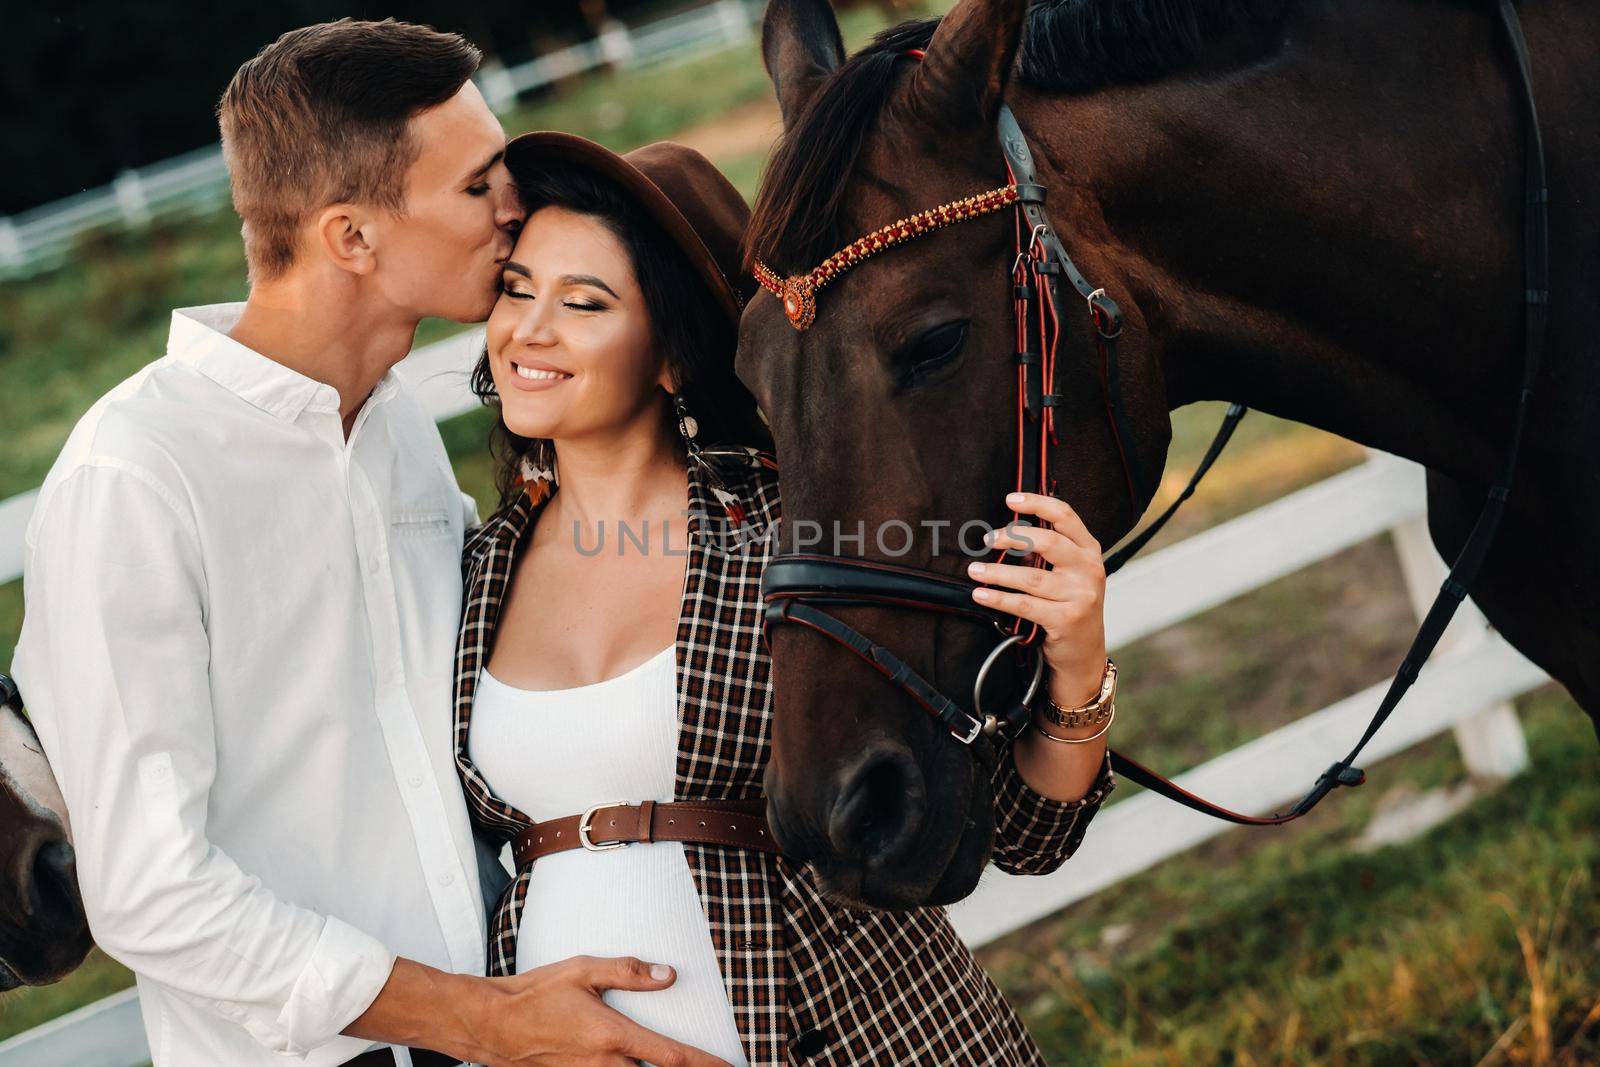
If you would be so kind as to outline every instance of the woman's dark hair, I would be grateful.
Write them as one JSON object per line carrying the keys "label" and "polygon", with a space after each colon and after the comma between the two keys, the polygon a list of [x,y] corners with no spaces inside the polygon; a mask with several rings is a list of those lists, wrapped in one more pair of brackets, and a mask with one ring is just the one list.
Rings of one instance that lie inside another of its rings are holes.
{"label": "woman's dark hair", "polygon": [[[773,449],[771,434],[755,400],[733,371],[737,331],[704,279],[674,240],[616,182],[576,165],[547,165],[537,173],[514,173],[521,199],[529,215],[546,206],[556,206],[595,218],[616,235],[628,253],[645,302],[655,340],[665,356],[674,385],[699,425],[696,440],[701,444],[751,445],[766,450]],[[502,508],[521,491],[515,484],[520,462],[540,441],[512,433],[500,417],[491,431],[489,442]],[[473,371],[470,388],[485,405],[499,406],[486,348]],[[681,439],[668,407],[664,426],[685,462]]]}

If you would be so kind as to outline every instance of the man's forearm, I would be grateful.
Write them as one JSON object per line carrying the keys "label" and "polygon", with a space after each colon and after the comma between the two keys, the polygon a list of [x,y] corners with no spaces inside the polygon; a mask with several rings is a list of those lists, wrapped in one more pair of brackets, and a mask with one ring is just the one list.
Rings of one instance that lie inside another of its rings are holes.
{"label": "man's forearm", "polygon": [[485,1054],[478,1041],[484,1001],[494,993],[493,984],[484,978],[447,972],[399,956],[388,979],[371,1005],[342,1032],[346,1035],[400,1045],[431,1049],[469,1061],[482,1059]]}

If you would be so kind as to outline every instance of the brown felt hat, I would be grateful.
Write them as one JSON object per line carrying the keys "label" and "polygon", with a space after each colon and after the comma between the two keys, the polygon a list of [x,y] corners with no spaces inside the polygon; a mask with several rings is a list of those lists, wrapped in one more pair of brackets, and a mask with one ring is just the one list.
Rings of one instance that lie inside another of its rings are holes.
{"label": "brown felt hat", "polygon": [[751,213],[742,195],[714,165],[695,149],[669,141],[656,142],[620,155],[589,139],[557,131],[532,131],[509,140],[504,157],[514,180],[555,164],[572,164],[587,168],[619,183],[673,239],[700,273],[736,326],[744,303],[754,294],[755,280],[741,270],[740,244]]}

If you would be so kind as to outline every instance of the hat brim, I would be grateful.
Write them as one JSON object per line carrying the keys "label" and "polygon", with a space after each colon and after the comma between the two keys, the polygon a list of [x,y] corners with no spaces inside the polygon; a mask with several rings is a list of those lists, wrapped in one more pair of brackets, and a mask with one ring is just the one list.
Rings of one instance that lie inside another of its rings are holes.
{"label": "hat brim", "polygon": [[561,131],[535,131],[519,135],[506,143],[505,161],[514,178],[532,168],[553,163],[575,165],[592,170],[622,186],[682,249],[732,323],[737,326],[742,308],[741,298],[694,227],[659,186],[622,156],[591,140]]}

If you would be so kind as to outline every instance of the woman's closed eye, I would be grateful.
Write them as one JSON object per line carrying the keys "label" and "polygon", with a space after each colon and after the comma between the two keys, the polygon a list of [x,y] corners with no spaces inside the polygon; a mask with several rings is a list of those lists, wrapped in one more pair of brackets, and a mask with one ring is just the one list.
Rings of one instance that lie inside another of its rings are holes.
{"label": "woman's closed eye", "polygon": [[[608,305],[584,301],[580,299],[563,300],[563,306],[574,310],[588,312],[597,312],[609,310]],[[514,283],[507,281],[502,283],[501,291],[504,295],[513,299],[526,300],[535,300],[535,294],[529,291],[521,290],[514,287]]]}

